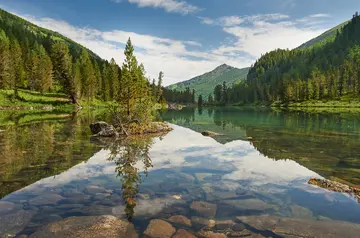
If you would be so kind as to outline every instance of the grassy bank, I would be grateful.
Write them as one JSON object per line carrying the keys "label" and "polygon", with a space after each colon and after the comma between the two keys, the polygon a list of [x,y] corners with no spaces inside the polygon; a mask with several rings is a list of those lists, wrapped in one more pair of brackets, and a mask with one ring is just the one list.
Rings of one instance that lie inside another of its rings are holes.
{"label": "grassy bank", "polygon": [[54,108],[58,109],[63,108],[73,108],[73,105],[70,100],[65,94],[57,93],[48,93],[40,94],[42,93],[26,90],[18,90],[18,97],[15,97],[15,93],[14,90],[0,90],[0,109],[18,110],[22,109],[43,110],[50,110]]}

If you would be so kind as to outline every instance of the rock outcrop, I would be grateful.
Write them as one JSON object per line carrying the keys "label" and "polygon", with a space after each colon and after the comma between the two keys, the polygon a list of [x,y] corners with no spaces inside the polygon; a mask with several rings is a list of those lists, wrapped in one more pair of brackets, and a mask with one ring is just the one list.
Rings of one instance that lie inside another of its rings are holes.
{"label": "rock outcrop", "polygon": [[335,181],[325,179],[311,178],[308,182],[308,184],[314,185],[328,190],[338,192],[352,194],[356,197],[359,203],[360,203],[360,189]]}
{"label": "rock outcrop", "polygon": [[93,135],[93,136],[110,137],[114,137],[119,136],[119,134],[113,126],[103,121],[98,121],[100,122],[95,122],[90,125],[90,129]]}
{"label": "rock outcrop", "polygon": [[90,125],[90,129],[93,135],[93,137],[116,137],[120,135],[131,135],[154,134],[164,134],[172,130],[172,129],[167,123],[161,122],[152,122],[147,125],[145,125],[137,123],[132,123],[124,125],[121,129],[122,130],[117,131],[115,127],[103,121],[98,121],[100,122],[95,122]]}

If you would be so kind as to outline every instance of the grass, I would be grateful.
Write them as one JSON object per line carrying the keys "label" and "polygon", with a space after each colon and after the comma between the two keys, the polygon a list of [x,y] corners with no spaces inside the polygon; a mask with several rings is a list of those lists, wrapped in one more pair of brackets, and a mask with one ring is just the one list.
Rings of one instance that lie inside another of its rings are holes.
{"label": "grass", "polygon": [[73,107],[69,98],[65,94],[59,93],[48,93],[40,94],[42,93],[26,90],[18,90],[18,97],[15,97],[14,90],[0,90],[0,106],[4,109],[34,109],[55,108],[59,109],[60,108],[68,108]]}

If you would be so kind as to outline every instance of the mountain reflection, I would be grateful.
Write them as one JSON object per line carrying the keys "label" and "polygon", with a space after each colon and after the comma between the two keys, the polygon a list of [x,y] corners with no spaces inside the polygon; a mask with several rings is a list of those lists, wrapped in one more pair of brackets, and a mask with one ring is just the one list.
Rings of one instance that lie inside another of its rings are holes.
{"label": "mountain reflection", "polygon": [[136,200],[139,190],[139,185],[142,181],[143,177],[140,170],[136,165],[141,161],[143,166],[143,171],[145,178],[148,174],[148,168],[152,167],[152,163],[151,159],[149,155],[149,151],[153,143],[151,137],[139,137],[135,138],[122,138],[117,140],[105,148],[110,151],[110,155],[108,160],[115,162],[116,167],[115,171],[121,182],[122,194],[125,205],[125,213],[128,219],[131,221],[134,214],[134,210],[137,204]]}
{"label": "mountain reflection", "polygon": [[186,127],[198,132],[207,130],[212,131],[222,135],[214,138],[217,141],[223,144],[238,140],[249,140],[256,150],[267,157],[277,160],[287,159],[291,159],[327,178],[345,180],[353,184],[360,184],[360,180],[358,170],[360,167],[360,150],[358,150],[360,143],[359,139],[360,135],[360,123],[356,114],[346,113],[315,113],[275,111],[267,109],[248,109],[232,107],[214,108],[204,108],[202,114],[186,107],[181,111],[173,111],[163,114],[163,119],[178,125]]}

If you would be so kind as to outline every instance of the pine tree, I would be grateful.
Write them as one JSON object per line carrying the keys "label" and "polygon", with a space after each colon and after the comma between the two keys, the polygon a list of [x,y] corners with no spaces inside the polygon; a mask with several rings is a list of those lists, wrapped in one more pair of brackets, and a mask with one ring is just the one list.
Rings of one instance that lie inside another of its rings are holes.
{"label": "pine tree", "polygon": [[51,55],[53,66],[53,71],[54,79],[61,85],[62,91],[70,95],[73,103],[78,103],[77,92],[80,91],[76,84],[75,84],[72,72],[72,58],[70,54],[69,49],[67,44],[60,42],[56,42],[58,43],[53,44],[51,50]]}
{"label": "pine tree", "polygon": [[15,91],[15,96],[18,97],[18,88],[22,86],[24,86],[24,81],[26,73],[25,72],[24,65],[24,61],[21,48],[17,40],[13,39],[11,43],[10,50],[10,54],[12,58],[11,73],[13,75],[14,79],[13,78]]}
{"label": "pine tree", "polygon": [[12,84],[11,82],[10,71],[11,68],[10,63],[10,54],[9,50],[10,42],[8,38],[3,30],[0,30],[0,88],[6,89],[10,89]]}
{"label": "pine tree", "polygon": [[110,79],[109,85],[111,85],[110,90],[110,98],[112,98],[113,99],[118,97],[119,87],[120,87],[119,82],[119,77],[118,66],[113,58],[112,58],[110,62],[110,70],[109,81]]}
{"label": "pine tree", "polygon": [[161,101],[160,100],[161,94],[162,96],[162,80],[163,82],[164,73],[162,72],[160,72],[158,77],[158,81],[157,86],[156,93],[155,97],[157,102]]}
{"label": "pine tree", "polygon": [[94,71],[93,66],[88,53],[87,50],[83,49],[81,53],[80,60],[81,73],[82,81],[81,79],[82,87],[82,97],[86,98],[88,103],[88,104],[93,100],[96,93],[96,79]]}
{"label": "pine tree", "polygon": [[199,95],[198,100],[198,107],[202,107],[203,105],[203,100],[202,95]]}

